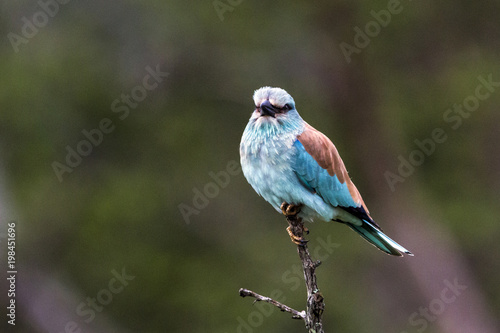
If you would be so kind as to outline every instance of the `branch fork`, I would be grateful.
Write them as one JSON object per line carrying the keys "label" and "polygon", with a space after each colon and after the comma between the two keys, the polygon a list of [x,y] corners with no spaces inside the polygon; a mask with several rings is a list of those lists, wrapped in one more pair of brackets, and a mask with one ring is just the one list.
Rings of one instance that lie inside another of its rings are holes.
{"label": "branch fork", "polygon": [[303,238],[303,234],[308,234],[308,229],[304,227],[303,220],[296,215],[300,212],[300,206],[290,205],[283,203],[281,207],[289,225],[287,229],[293,243],[297,244],[297,250],[302,263],[307,293],[307,301],[306,310],[300,312],[270,298],[256,293],[247,289],[241,288],[238,293],[243,297],[250,296],[256,299],[254,302],[263,301],[278,307],[281,311],[293,314],[292,318],[297,319],[303,319],[307,328],[309,333],[324,333],[322,325],[322,316],[324,309],[324,299],[317,286],[315,270],[322,263],[319,261],[313,261],[309,253],[307,246],[308,241]]}

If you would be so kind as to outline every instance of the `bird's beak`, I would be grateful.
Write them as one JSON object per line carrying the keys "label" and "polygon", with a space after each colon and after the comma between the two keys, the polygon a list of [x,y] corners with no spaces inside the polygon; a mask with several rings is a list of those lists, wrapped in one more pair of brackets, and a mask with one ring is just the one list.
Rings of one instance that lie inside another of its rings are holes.
{"label": "bird's beak", "polygon": [[260,104],[260,112],[261,116],[268,116],[275,117],[277,110],[269,101],[270,100],[266,100]]}

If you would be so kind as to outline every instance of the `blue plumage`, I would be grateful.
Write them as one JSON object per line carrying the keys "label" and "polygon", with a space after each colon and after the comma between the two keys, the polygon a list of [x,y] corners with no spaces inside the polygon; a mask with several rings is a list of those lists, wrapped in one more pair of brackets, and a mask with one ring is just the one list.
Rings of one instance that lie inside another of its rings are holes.
{"label": "blue plumage", "polygon": [[284,89],[264,87],[255,91],[254,100],[256,107],[244,131],[240,146],[241,164],[244,175],[255,191],[273,206],[276,210],[281,211],[280,207],[283,202],[302,206],[299,216],[307,220],[339,221],[346,224],[375,246],[388,254],[398,255],[411,253],[385,235],[371,217],[357,189],[350,179],[343,163],[334,145],[328,138],[305,122],[297,112],[293,98]]}
{"label": "blue plumage", "polygon": [[354,201],[350,194],[349,190],[346,183],[341,183],[336,175],[332,176],[329,175],[326,169],[321,168],[311,155],[307,152],[302,144],[299,140],[295,140],[294,147],[296,149],[295,158],[293,162],[292,167],[299,178],[305,181],[307,186],[316,190],[317,194],[322,197],[324,201],[333,206],[352,207],[356,207],[358,206]]}

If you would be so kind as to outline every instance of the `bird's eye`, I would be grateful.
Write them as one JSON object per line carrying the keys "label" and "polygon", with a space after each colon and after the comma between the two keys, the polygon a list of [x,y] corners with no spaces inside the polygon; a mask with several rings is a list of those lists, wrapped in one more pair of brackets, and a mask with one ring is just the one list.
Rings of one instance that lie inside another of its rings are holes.
{"label": "bird's eye", "polygon": [[290,104],[285,104],[282,109],[285,110],[291,110],[291,108]]}

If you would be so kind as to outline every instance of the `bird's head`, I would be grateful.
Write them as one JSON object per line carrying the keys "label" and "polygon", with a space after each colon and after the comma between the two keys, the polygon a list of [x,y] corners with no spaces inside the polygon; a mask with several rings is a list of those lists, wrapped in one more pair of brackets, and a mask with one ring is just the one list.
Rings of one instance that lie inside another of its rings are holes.
{"label": "bird's head", "polygon": [[288,111],[295,109],[295,103],[292,97],[284,90],[280,88],[262,87],[254,92],[253,98],[255,103],[256,108],[255,112],[258,113],[258,117],[271,117],[275,118],[280,117],[284,117]]}
{"label": "bird's head", "polygon": [[254,92],[253,98],[255,103],[256,108],[251,117],[251,121],[260,126],[264,125],[266,127],[270,126],[283,129],[286,128],[298,127],[303,121],[295,108],[295,103],[291,95],[281,88],[267,87],[262,87]]}

